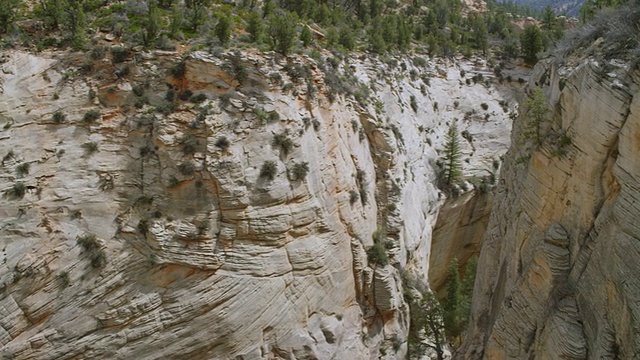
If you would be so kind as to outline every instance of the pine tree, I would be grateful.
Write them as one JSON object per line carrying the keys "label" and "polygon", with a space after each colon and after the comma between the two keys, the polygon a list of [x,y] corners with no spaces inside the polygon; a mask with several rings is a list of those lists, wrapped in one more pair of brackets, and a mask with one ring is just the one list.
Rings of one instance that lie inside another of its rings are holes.
{"label": "pine tree", "polygon": [[541,30],[537,27],[533,25],[528,25],[523,31],[520,38],[522,54],[524,61],[529,65],[534,65],[538,60],[538,53],[543,50],[543,38]]}
{"label": "pine tree", "polygon": [[312,43],[313,39],[313,35],[309,29],[305,24],[302,28],[300,35],[300,40],[303,44],[304,47],[308,47]]}
{"label": "pine tree", "polygon": [[169,36],[175,39],[181,37],[181,32],[180,30],[182,26],[184,20],[183,13],[182,9],[180,8],[178,4],[174,4],[171,9],[170,23],[169,28]]}
{"label": "pine tree", "polygon": [[445,186],[450,186],[459,181],[462,174],[461,153],[460,142],[458,132],[457,124],[454,120],[450,125],[446,134],[445,133],[445,138],[443,162],[443,180]]}
{"label": "pine tree", "polygon": [[145,46],[148,47],[154,43],[158,36],[162,27],[160,13],[159,9],[155,5],[149,4],[149,11],[145,23],[145,28],[143,32],[143,41]]}
{"label": "pine tree", "polygon": [[185,0],[185,5],[188,10],[190,27],[194,32],[197,31],[198,27],[200,26],[207,15],[207,8],[210,4],[212,0]]}
{"label": "pine tree", "polygon": [[429,292],[424,294],[418,299],[409,299],[411,317],[408,342],[408,359],[421,359],[424,355],[427,349],[430,348],[435,352],[438,360],[444,360],[445,334],[445,330],[443,320],[444,315],[442,306],[435,297],[433,293]]}
{"label": "pine tree", "polygon": [[256,43],[260,41],[263,35],[264,29],[262,18],[257,11],[251,11],[248,17],[247,22],[247,27],[246,29],[249,34],[251,42]]}
{"label": "pine tree", "polygon": [[472,297],[477,268],[477,258],[475,254],[466,262],[465,267],[464,276],[462,280],[462,287],[461,291],[462,293],[461,316],[463,323],[463,325],[467,323],[470,315]]}
{"label": "pine tree", "polygon": [[447,296],[444,305],[444,312],[443,317],[445,329],[445,332],[450,343],[454,343],[461,333],[464,324],[462,322],[462,309],[463,301],[462,287],[459,274],[457,260],[454,260],[450,266],[449,270],[447,286]]}
{"label": "pine tree", "polygon": [[53,30],[57,30],[63,21],[64,12],[63,11],[63,5],[64,0],[40,0],[39,7],[37,7],[35,12],[38,17],[42,19],[46,28]]}
{"label": "pine tree", "polygon": [[86,41],[85,26],[86,28],[86,19],[83,8],[84,4],[84,0],[67,0],[63,2],[64,16],[64,23],[66,27],[71,33],[71,42],[74,48],[82,48]]}
{"label": "pine tree", "polygon": [[268,34],[271,45],[273,49],[282,54],[285,55],[290,51],[294,44],[296,33],[295,25],[297,21],[291,13],[281,13],[270,16],[268,27]]}
{"label": "pine tree", "polygon": [[549,110],[547,100],[543,90],[539,88],[534,88],[531,93],[525,104],[524,118],[526,122],[523,133],[524,141],[533,140],[534,144],[538,146],[542,144],[545,127],[549,124]]}
{"label": "pine tree", "polygon": [[214,30],[215,34],[218,39],[222,44],[226,44],[230,40],[231,36],[231,24],[228,16],[222,14],[218,20]]}
{"label": "pine tree", "polygon": [[0,33],[6,32],[8,28],[13,22],[17,14],[17,11],[20,4],[20,0],[0,0]]}

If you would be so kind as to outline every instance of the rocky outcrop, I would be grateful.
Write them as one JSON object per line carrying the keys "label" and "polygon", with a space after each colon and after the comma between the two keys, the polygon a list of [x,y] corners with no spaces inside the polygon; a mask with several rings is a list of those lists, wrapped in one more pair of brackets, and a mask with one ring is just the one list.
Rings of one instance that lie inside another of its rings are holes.
{"label": "rocky outcrop", "polygon": [[640,229],[637,224],[640,192],[640,168],[636,159],[640,143],[640,101],[638,72],[624,61],[589,58],[580,55],[558,61],[547,60],[537,66],[530,85],[544,87],[554,117],[546,127],[546,139],[541,146],[528,146],[525,135],[526,118],[519,119],[514,128],[511,147],[506,157],[479,261],[474,293],[469,334],[458,354],[459,358],[505,359],[510,358],[554,358],[571,359],[636,358],[640,352],[640,291],[640,262]]}
{"label": "rocky outcrop", "polygon": [[[335,73],[342,77],[333,104],[327,100],[331,89],[316,62],[303,56],[288,58],[246,51],[239,62],[198,51],[184,58],[184,68],[175,68],[183,59],[182,54],[167,52],[140,53],[127,63],[129,75],[115,76],[104,60],[94,61],[94,73],[81,73],[82,54],[33,55],[14,50],[4,57],[0,106],[4,127],[0,133],[4,153],[0,175],[0,285],[0,342],[4,356],[19,359],[120,358],[356,359],[401,358],[405,353],[409,311],[402,295],[402,271],[425,277],[433,223],[442,199],[434,184],[434,163],[447,123],[458,117],[462,127],[494,148],[465,144],[465,171],[470,174],[504,149],[510,121],[497,102],[503,98],[489,85],[465,85],[457,64],[414,65],[400,57],[403,67],[374,60],[347,59]],[[368,260],[366,252],[378,230],[390,261],[385,267]],[[489,104],[482,114],[475,109],[481,101]],[[468,76],[474,74],[471,66],[464,63]],[[306,65],[309,73],[297,78]],[[195,103],[186,101],[193,93]]]}

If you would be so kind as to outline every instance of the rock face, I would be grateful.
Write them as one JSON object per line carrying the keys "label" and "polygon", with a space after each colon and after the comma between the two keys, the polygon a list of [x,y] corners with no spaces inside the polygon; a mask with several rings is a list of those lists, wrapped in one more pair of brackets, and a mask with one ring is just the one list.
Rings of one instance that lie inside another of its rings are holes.
{"label": "rock face", "polygon": [[640,147],[640,100],[638,71],[620,61],[597,62],[593,59],[573,58],[560,67],[552,60],[537,65],[531,84],[544,87],[554,119],[547,129],[548,142],[528,150],[523,145],[524,119],[519,120],[514,127],[511,147],[506,158],[479,260],[473,300],[470,333],[458,354],[459,358],[505,359],[509,358],[580,359],[637,358],[640,353],[640,261],[640,228],[638,224],[640,189],[640,167],[637,158]]}
{"label": "rock face", "polygon": [[[231,59],[195,52],[187,58],[183,70],[167,76],[167,69],[181,62],[181,53],[141,53],[123,78],[115,78],[106,60],[95,60],[93,74],[80,74],[81,55],[36,56],[16,51],[3,57],[0,100],[2,163],[0,170],[0,289],[0,343],[5,358],[24,359],[118,358],[166,359],[358,359],[403,358],[409,315],[402,294],[402,271],[425,278],[432,228],[442,199],[434,184],[434,164],[448,122],[460,118],[459,126],[487,144],[486,148],[465,142],[465,170],[469,175],[505,151],[510,122],[497,102],[504,99],[491,87],[464,84],[459,74],[462,66],[473,76],[472,65],[438,64],[392,66],[375,60],[355,61],[343,66],[354,96],[337,95],[334,103],[327,101],[330,89],[314,60],[303,57],[284,59],[271,54],[243,53],[243,80]],[[386,267],[368,261],[366,251],[376,230],[383,234],[390,262]],[[186,101],[188,91],[205,96],[198,106]],[[297,80],[296,69],[309,63],[307,79]],[[481,101],[489,104],[482,114],[475,109]]]}
{"label": "rock face", "polygon": [[484,193],[469,192],[457,198],[447,199],[439,211],[438,219],[433,230],[428,278],[431,290],[435,292],[439,298],[444,298],[447,278],[451,264],[456,262],[462,270],[470,258],[479,254],[488,221],[492,203],[492,193],[488,192]]}

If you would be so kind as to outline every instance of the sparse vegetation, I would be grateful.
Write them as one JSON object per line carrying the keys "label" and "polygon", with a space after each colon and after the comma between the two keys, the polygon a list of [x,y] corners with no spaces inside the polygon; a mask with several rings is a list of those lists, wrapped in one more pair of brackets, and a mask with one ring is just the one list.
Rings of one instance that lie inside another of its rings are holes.
{"label": "sparse vegetation", "polygon": [[272,146],[279,149],[285,157],[288,155],[293,148],[294,144],[293,142],[289,137],[286,132],[285,132],[278,134],[274,135],[273,141],[272,142]]}
{"label": "sparse vegetation", "polygon": [[277,172],[277,166],[275,162],[273,161],[265,161],[262,166],[260,170],[259,176],[266,179],[270,181],[274,180],[275,176]]}
{"label": "sparse vegetation", "polygon": [[88,233],[77,237],[76,240],[77,244],[83,249],[82,253],[88,257],[93,268],[102,268],[106,263],[106,255],[103,249],[96,236],[96,235]]}
{"label": "sparse vegetation", "polygon": [[459,181],[462,175],[461,154],[460,142],[458,136],[457,122],[453,121],[450,125],[445,136],[445,142],[442,159],[443,163],[442,176],[441,178],[442,186],[446,187],[450,187]]}
{"label": "sparse vegetation", "polygon": [[359,199],[359,195],[358,191],[352,190],[350,190],[349,193],[349,201],[351,205],[354,205]]}
{"label": "sparse vegetation", "polygon": [[217,147],[224,151],[226,151],[230,146],[230,142],[227,138],[226,136],[221,136],[217,138],[214,144]]}
{"label": "sparse vegetation", "polygon": [[197,150],[199,146],[199,142],[197,138],[191,133],[189,133],[180,138],[180,142],[183,154],[187,155],[191,155],[195,153]]}
{"label": "sparse vegetation", "polygon": [[87,155],[91,155],[96,152],[98,151],[98,146],[96,142],[91,142],[86,142],[81,145]]}
{"label": "sparse vegetation", "polygon": [[91,123],[94,122],[99,119],[101,115],[100,111],[96,109],[92,109],[85,113],[83,117],[83,121],[87,123]]}
{"label": "sparse vegetation", "polygon": [[201,94],[196,94],[192,95],[189,99],[190,102],[198,104],[204,102],[207,98],[205,94],[199,93]]}
{"label": "sparse vegetation", "polygon": [[292,168],[291,171],[291,177],[293,181],[303,180],[307,175],[309,171],[309,169],[308,162],[301,162],[299,163],[295,163]]}
{"label": "sparse vegetation", "polygon": [[63,288],[65,288],[69,286],[70,285],[70,281],[69,274],[67,271],[62,271],[57,277],[58,282],[60,287]]}
{"label": "sparse vegetation", "polygon": [[30,164],[25,162],[18,165],[15,170],[17,176],[19,177],[23,177],[29,174],[30,166]]}
{"label": "sparse vegetation", "polygon": [[356,184],[358,188],[359,192],[359,196],[362,203],[362,205],[366,205],[368,201],[368,196],[366,188],[367,187],[367,183],[365,179],[365,172],[360,169],[356,168]]}
{"label": "sparse vegetation", "polygon": [[417,101],[415,96],[411,95],[410,98],[410,105],[415,114],[416,113],[417,113],[418,108]]}
{"label": "sparse vegetation", "polygon": [[367,250],[367,257],[369,262],[381,266],[385,266],[389,263],[389,259],[385,247],[380,243],[377,242]]}
{"label": "sparse vegetation", "polygon": [[186,176],[190,176],[194,174],[195,170],[195,166],[191,162],[187,161],[182,163],[178,165],[178,169],[181,174]]}
{"label": "sparse vegetation", "polygon": [[126,48],[118,46],[112,46],[110,50],[112,58],[113,63],[120,63],[124,62],[127,58],[129,54],[129,52]]}
{"label": "sparse vegetation", "polygon": [[66,121],[66,115],[61,111],[63,110],[57,110],[53,113],[52,117],[52,121],[57,124],[58,124],[62,123]]}
{"label": "sparse vegetation", "polygon": [[15,182],[9,189],[5,190],[5,196],[12,199],[17,200],[22,199],[26,193],[26,186],[24,183],[20,182]]}

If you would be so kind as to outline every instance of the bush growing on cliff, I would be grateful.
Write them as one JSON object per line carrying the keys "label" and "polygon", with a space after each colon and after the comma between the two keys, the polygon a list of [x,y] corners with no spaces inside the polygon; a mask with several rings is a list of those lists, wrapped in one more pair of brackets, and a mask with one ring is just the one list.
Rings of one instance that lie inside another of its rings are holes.
{"label": "bush growing on cliff", "polygon": [[187,155],[191,155],[195,153],[197,151],[199,144],[198,139],[191,133],[184,135],[180,140],[181,145],[183,154]]}
{"label": "bush growing on cliff", "polygon": [[19,177],[23,177],[29,174],[30,166],[30,164],[25,162],[20,164],[16,167],[16,175]]}
{"label": "bush growing on cliff", "polygon": [[291,179],[295,181],[304,179],[307,175],[309,171],[309,169],[308,162],[302,162],[300,163],[295,163],[292,168],[291,171]]}
{"label": "bush growing on cliff", "polygon": [[294,144],[292,140],[290,139],[286,133],[282,133],[280,134],[275,134],[272,143],[272,147],[279,148],[281,152],[282,150],[282,154],[286,157],[290,152],[293,148]]}
{"label": "bush growing on cliff", "polygon": [[226,136],[220,136],[216,141],[214,144],[214,145],[224,151],[226,151],[230,146],[230,142],[227,138]]}
{"label": "bush growing on cliff", "polygon": [[5,190],[4,194],[9,198],[16,200],[22,199],[26,193],[26,187],[24,183],[20,182],[15,182],[9,189]]}
{"label": "bush growing on cliff", "polygon": [[91,123],[99,119],[101,115],[99,110],[95,109],[92,109],[85,113],[83,117],[83,121],[87,123]]}
{"label": "bush growing on cliff", "polygon": [[81,146],[85,151],[86,155],[91,155],[96,152],[97,152],[98,148],[98,146],[96,142],[85,142],[87,143],[83,143]]}
{"label": "bush growing on cliff", "polygon": [[270,180],[270,181],[274,179],[277,172],[277,166],[275,162],[273,161],[265,161],[262,166],[259,175],[262,179],[263,178]]}
{"label": "bush growing on cliff", "polygon": [[82,247],[82,253],[86,255],[89,259],[91,264],[93,268],[99,268],[103,267],[106,263],[106,255],[99,242],[94,234],[85,234],[76,238],[76,243]]}
{"label": "bush growing on cliff", "polygon": [[57,124],[63,123],[66,119],[66,115],[60,110],[56,110],[53,114],[52,119],[53,122]]}
{"label": "bush growing on cliff", "polygon": [[525,104],[524,118],[526,123],[522,135],[524,141],[532,140],[536,146],[542,145],[545,130],[549,122],[549,109],[546,97],[543,90],[539,88],[534,88],[531,93]]}
{"label": "bush growing on cliff", "polygon": [[388,265],[389,261],[388,255],[387,255],[385,247],[380,243],[377,242],[367,250],[367,257],[369,262],[375,264],[382,266]]}
{"label": "bush growing on cliff", "polygon": [[442,164],[443,167],[440,181],[442,186],[446,188],[451,188],[455,183],[459,182],[462,174],[461,152],[460,141],[458,135],[458,130],[456,121],[453,121],[449,126],[447,133],[445,135],[445,142],[443,151]]}
{"label": "bush growing on cliff", "polygon": [[129,52],[126,48],[118,46],[112,46],[110,50],[112,57],[112,61],[115,63],[120,63],[124,62],[127,58],[129,54]]}

